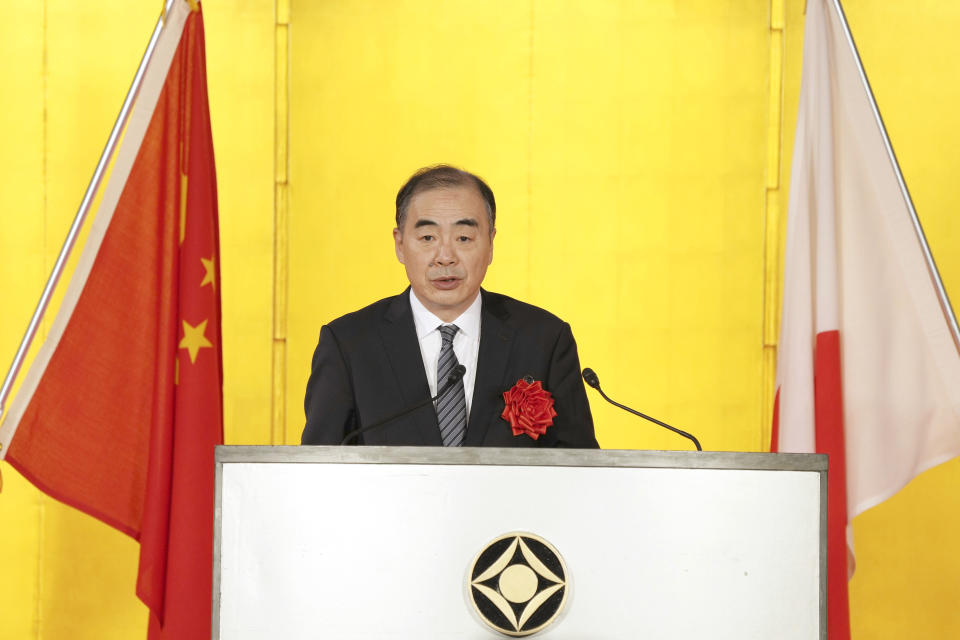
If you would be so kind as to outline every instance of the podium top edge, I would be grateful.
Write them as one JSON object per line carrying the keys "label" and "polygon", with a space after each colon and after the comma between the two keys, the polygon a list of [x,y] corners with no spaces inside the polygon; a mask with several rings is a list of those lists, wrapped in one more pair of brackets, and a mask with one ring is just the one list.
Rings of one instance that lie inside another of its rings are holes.
{"label": "podium top edge", "polygon": [[798,471],[825,472],[828,467],[827,455],[821,454],[738,452],[704,452],[637,450],[550,449],[463,447],[452,448],[440,447],[312,446],[258,446],[218,445],[215,453],[217,465],[231,463],[396,464],[451,465],[559,466],[574,467],[626,467]]}

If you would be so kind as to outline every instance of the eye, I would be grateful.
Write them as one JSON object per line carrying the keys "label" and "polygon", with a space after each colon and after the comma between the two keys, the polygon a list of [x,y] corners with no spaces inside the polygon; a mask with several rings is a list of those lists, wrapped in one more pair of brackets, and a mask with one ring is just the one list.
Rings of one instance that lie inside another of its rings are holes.
{"label": "eye", "polygon": [[467,242],[471,240],[472,240],[472,238],[468,236],[460,236],[458,239],[458,241],[463,242]]}
{"label": "eye", "polygon": [[435,236],[428,234],[427,234],[420,237],[421,241],[424,241],[429,242],[433,240]]}

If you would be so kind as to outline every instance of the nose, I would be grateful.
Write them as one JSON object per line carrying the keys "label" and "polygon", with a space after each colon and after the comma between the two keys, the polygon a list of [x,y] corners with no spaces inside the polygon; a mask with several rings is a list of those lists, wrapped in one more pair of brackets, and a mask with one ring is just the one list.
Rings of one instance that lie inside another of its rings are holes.
{"label": "nose", "polygon": [[438,245],[434,259],[434,263],[439,266],[451,266],[457,262],[457,258],[452,239],[447,238],[445,239],[441,239]]}

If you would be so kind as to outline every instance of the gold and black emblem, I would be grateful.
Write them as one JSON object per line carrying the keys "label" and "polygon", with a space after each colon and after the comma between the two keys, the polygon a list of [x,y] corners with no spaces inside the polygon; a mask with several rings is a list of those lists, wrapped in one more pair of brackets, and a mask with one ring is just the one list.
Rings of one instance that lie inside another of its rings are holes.
{"label": "gold and black emblem", "polygon": [[561,556],[546,540],[532,534],[513,532],[491,541],[476,557],[468,574],[470,599],[476,611],[484,622],[498,632],[515,637],[527,636],[542,630],[556,620],[566,601],[569,588],[568,574]]}

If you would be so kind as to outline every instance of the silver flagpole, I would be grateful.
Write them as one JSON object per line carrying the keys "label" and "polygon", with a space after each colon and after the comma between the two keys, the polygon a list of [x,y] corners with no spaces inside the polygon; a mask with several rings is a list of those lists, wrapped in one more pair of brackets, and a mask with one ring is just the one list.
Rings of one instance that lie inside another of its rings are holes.
{"label": "silver flagpole", "polygon": [[[10,391],[49,304],[53,292],[58,282],[101,183],[105,172],[139,91],[146,68],[152,56],[164,24],[162,16],[157,22],[147,47],[86,191],[27,329],[0,390],[0,416],[2,416]],[[167,0],[164,6],[166,13],[170,11],[175,0]]]}
{"label": "silver flagpole", "polygon": [[906,203],[932,279],[943,311],[947,318],[955,345],[960,352],[960,328],[926,238],[888,135],[873,92],[842,6],[840,0],[833,0],[842,24],[846,38],[854,56],[860,76],[868,95],[872,109],[900,187],[903,196]]}

